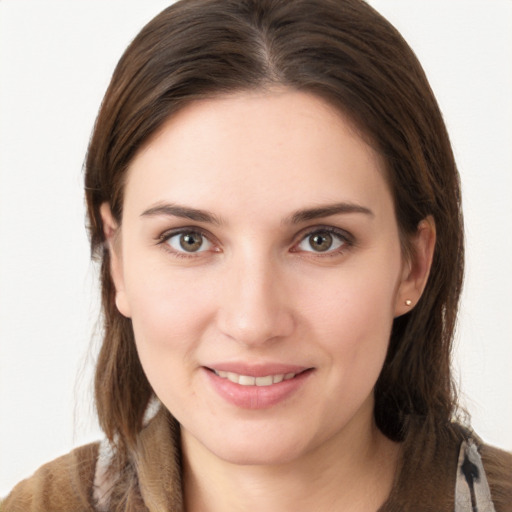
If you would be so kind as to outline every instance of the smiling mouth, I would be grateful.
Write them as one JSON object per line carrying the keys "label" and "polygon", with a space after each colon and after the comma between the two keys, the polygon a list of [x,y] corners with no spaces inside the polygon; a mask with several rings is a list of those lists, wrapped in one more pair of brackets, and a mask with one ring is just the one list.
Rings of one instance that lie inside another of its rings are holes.
{"label": "smiling mouth", "polygon": [[284,401],[299,391],[314,371],[314,367],[308,367],[277,364],[251,365],[236,363],[222,363],[215,367],[203,367],[213,388],[219,393],[222,398],[232,405],[240,408],[254,410],[270,408]]}
{"label": "smiling mouth", "polygon": [[285,380],[290,380],[299,374],[295,373],[278,374],[256,377],[247,375],[243,375],[232,372],[217,370],[213,369],[212,371],[219,377],[230,381],[231,382],[244,386],[270,386],[281,382]]}

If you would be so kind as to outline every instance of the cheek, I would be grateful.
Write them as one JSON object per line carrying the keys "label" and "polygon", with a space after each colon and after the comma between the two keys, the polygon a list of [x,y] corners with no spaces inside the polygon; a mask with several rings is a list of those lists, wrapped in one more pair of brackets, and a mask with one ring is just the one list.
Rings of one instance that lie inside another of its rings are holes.
{"label": "cheek", "polygon": [[331,359],[334,379],[344,378],[353,383],[355,389],[358,382],[376,380],[381,369],[386,355],[393,321],[396,290],[396,280],[373,273],[348,273],[331,280],[328,285],[300,293],[302,297],[307,297],[307,304],[303,307],[307,314],[309,327],[314,333],[314,337]]}
{"label": "cheek", "polygon": [[351,421],[366,404],[373,400],[373,391],[386,357],[392,323],[392,315],[388,306],[383,306],[382,298],[374,293],[364,295],[361,289],[359,294],[350,294],[348,289],[338,293],[335,300],[330,304],[330,317],[325,313],[317,337],[329,359],[325,388],[331,390],[325,401],[319,404],[322,414],[329,418],[334,429],[339,428]]}
{"label": "cheek", "polygon": [[208,296],[209,287],[203,287],[200,280],[193,280],[186,276],[181,278],[179,273],[171,277],[164,272],[147,273],[143,278],[132,281],[133,287],[131,291],[132,321],[138,355],[147,378],[153,390],[163,404],[178,417],[186,417],[187,409],[195,398],[196,391],[194,378],[197,368],[197,360],[196,355],[205,329],[210,322],[212,298]]}
{"label": "cheek", "polygon": [[210,286],[196,275],[192,276],[182,272],[171,273],[167,268],[153,269],[142,274],[134,272],[127,291],[132,311],[132,323],[138,352],[144,369],[152,385],[157,389],[156,379],[168,379],[171,372],[176,375],[192,363],[193,355],[199,344],[204,330],[209,324],[214,313],[212,306],[214,302]]}
{"label": "cheek", "polygon": [[364,273],[351,268],[340,272],[334,272],[322,280],[312,280],[304,286],[296,295],[303,298],[302,310],[306,311],[311,321],[317,319],[314,324],[340,336],[352,338],[355,344],[359,343],[366,333],[382,331],[383,326],[386,332],[390,329],[394,316],[394,310],[398,278],[392,277],[399,273],[392,270],[387,275],[367,269]]}

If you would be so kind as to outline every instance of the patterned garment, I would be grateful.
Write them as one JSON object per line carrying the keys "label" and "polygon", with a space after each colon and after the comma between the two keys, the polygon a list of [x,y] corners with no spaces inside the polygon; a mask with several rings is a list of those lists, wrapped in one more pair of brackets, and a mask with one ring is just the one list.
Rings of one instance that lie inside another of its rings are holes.
{"label": "patterned garment", "polygon": [[[136,445],[126,458],[120,459],[108,442],[94,443],[79,448],[43,466],[31,477],[19,483],[0,505],[1,512],[68,512],[78,510],[85,512],[109,512],[116,509],[131,512],[184,512],[179,424],[156,400],[146,411],[144,427],[139,434]],[[512,455],[481,443],[466,430],[453,424],[455,436],[438,439],[429,436],[430,446],[425,444],[420,436],[415,436],[412,443],[405,447],[404,465],[387,501],[378,512],[512,512]]]}
{"label": "patterned garment", "polygon": [[490,489],[480,455],[473,441],[470,439],[467,441],[463,441],[460,449],[457,468],[457,472],[455,498],[455,512],[496,512],[491,497]]}

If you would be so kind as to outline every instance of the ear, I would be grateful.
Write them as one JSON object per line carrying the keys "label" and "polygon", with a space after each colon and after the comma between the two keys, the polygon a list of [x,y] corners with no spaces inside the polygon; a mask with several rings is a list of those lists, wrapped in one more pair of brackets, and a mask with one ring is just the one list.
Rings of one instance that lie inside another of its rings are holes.
{"label": "ear", "polygon": [[417,233],[411,238],[411,254],[408,260],[405,262],[397,295],[395,307],[395,316],[399,316],[408,312],[416,305],[420,298],[426,285],[430,271],[432,263],[436,239],[436,230],[435,223],[432,217],[428,216],[418,224]]}
{"label": "ear", "polygon": [[114,218],[109,204],[106,202],[100,206],[100,213],[103,224],[103,229],[107,246],[110,256],[110,269],[111,275],[116,291],[116,295],[115,300],[117,308],[122,315],[129,318],[131,314],[130,309],[125,290],[121,245],[121,236],[120,227]]}

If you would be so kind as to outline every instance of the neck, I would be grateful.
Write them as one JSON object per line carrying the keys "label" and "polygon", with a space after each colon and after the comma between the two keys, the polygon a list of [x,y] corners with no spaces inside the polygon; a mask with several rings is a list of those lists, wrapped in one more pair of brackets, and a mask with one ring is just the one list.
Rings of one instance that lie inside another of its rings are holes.
{"label": "neck", "polygon": [[282,464],[262,465],[239,465],[218,458],[184,429],[182,433],[184,470],[184,493],[187,512],[227,512],[246,511],[249,503],[251,509],[272,512],[292,511],[297,512],[308,511],[341,510],[353,512],[366,511],[376,511],[385,502],[391,491],[396,471],[400,447],[385,437],[375,425],[371,417],[362,430],[360,424],[348,426],[345,431],[337,434],[318,447],[293,460]]}

